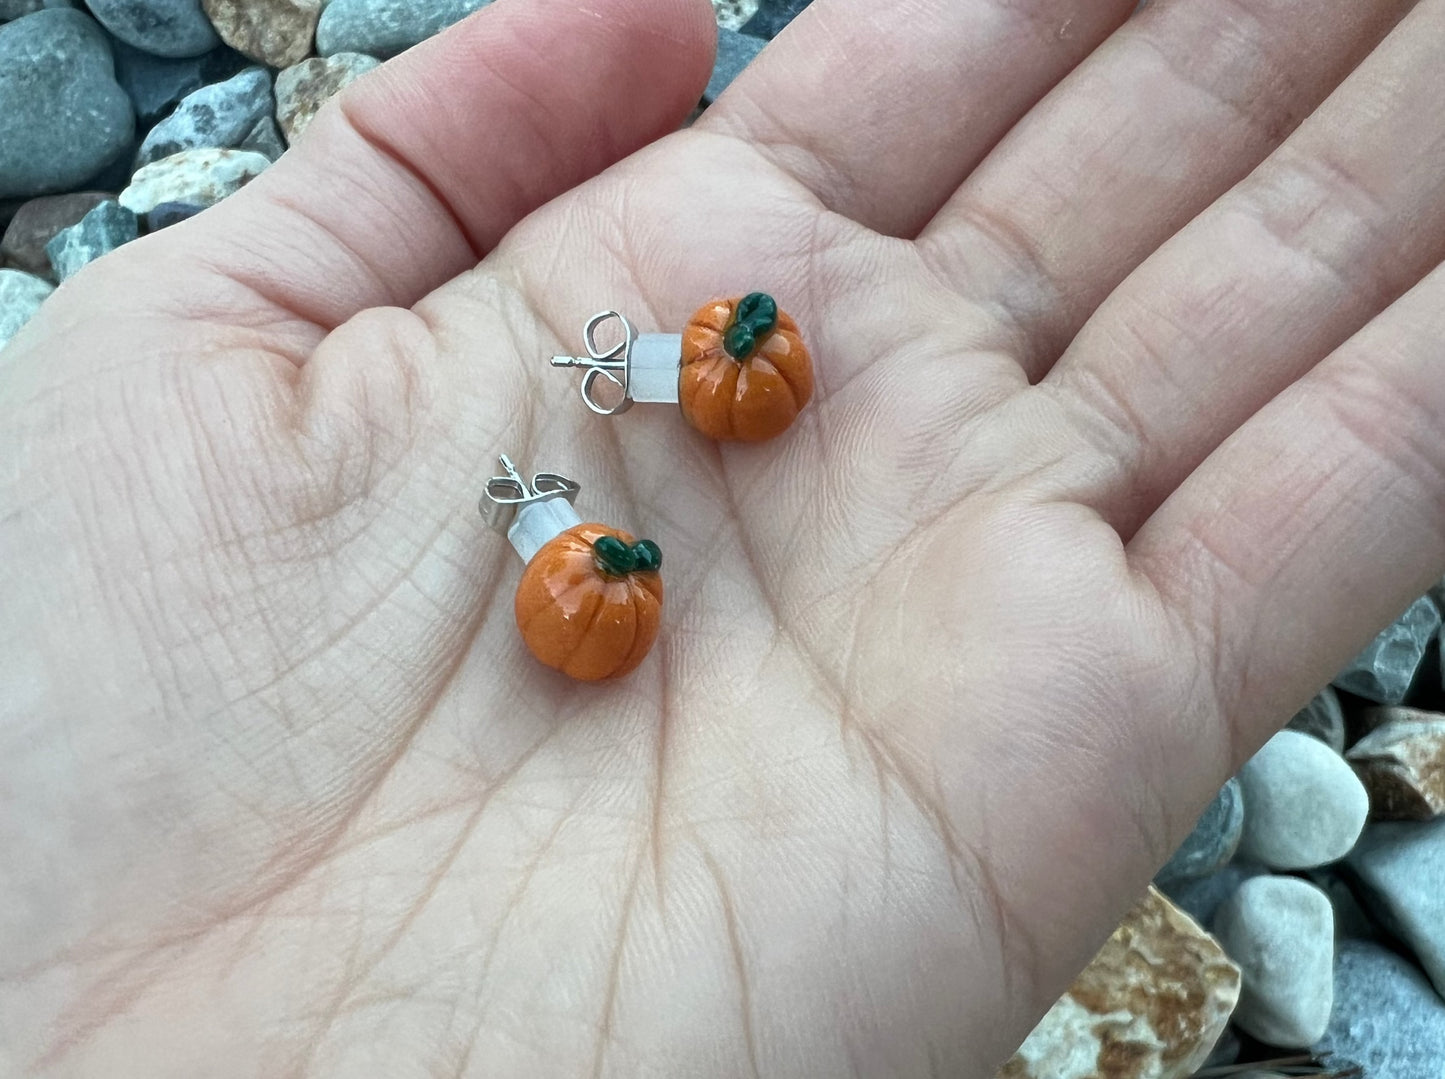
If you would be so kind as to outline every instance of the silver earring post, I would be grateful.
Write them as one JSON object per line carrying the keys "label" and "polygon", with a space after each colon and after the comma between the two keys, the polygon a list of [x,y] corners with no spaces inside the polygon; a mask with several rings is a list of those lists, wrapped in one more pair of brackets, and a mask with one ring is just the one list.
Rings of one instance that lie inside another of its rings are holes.
{"label": "silver earring post", "polygon": [[[585,372],[580,388],[581,397],[588,408],[599,415],[612,416],[626,411],[635,402],[677,402],[682,334],[638,334],[629,320],[618,311],[608,310],[595,315],[585,324],[583,334],[587,356],[552,356],[550,363],[555,368],[583,368]],[[598,328],[613,318],[618,321],[623,337],[617,344],[605,349],[597,344]],[[611,401],[599,396],[599,379],[612,384],[613,391],[607,394]]]}
{"label": "silver earring post", "polygon": [[498,457],[506,475],[490,477],[479,503],[479,511],[490,528],[505,534],[524,562],[529,562],[539,549],[562,532],[582,522],[572,505],[581,488],[575,481],[555,473],[536,473],[529,486],[509,457],[503,453]]}

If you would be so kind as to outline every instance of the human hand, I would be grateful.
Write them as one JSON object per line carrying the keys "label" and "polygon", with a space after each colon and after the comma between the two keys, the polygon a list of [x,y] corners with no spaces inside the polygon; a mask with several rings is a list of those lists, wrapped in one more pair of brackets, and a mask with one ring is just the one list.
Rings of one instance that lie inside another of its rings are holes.
{"label": "human hand", "polygon": [[[0,1071],[30,1075],[989,1075],[1084,963],[1227,774],[1376,629],[1445,567],[1440,341],[1445,335],[1444,123],[1445,2],[1410,2],[1361,0],[1323,15],[1305,0],[1163,0],[1126,24],[1135,0],[936,2],[899,11],[858,0],[819,0],[694,127],[639,150],[682,120],[707,76],[709,9],[694,0],[504,0],[353,86],[274,169],[215,210],[107,256],[58,291],[0,360]],[[600,421],[546,362],[602,306],[667,332],[706,298],[769,289],[799,321],[818,362],[816,399],[789,434],[764,446],[714,446],[661,406]],[[497,452],[580,479],[586,513],[658,540],[669,594],[654,655],[626,681],[581,686],[535,664],[518,640],[509,604],[521,565],[474,511]]]}

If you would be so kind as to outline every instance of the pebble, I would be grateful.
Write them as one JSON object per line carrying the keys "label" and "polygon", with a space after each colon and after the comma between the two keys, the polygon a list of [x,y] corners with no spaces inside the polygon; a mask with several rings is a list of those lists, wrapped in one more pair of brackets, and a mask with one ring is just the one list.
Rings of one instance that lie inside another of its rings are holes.
{"label": "pebble", "polygon": [[81,7],[80,0],[0,0],[0,24],[40,10],[54,8],[77,8]]}
{"label": "pebble", "polygon": [[1397,621],[1380,633],[1333,681],[1336,686],[1374,702],[1384,704],[1398,704],[1403,701],[1432,639],[1441,628],[1441,614],[1428,594],[1416,600]]}
{"label": "pebble", "polygon": [[767,44],[766,40],[719,27],[717,49],[713,72],[702,97],[703,102],[709,104],[717,99],[731,83]]}
{"label": "pebble", "polygon": [[187,150],[147,165],[136,172],[131,183],[119,197],[120,204],[137,214],[145,214],[164,202],[181,202],[203,206],[209,206],[232,194],[269,167],[270,161],[262,155],[241,150],[208,148]]}
{"label": "pebble", "polygon": [[171,114],[155,126],[142,142],[136,161],[137,168],[186,149],[235,147],[265,117],[269,117],[274,107],[270,76],[264,68],[250,67],[225,81],[204,87],[186,96]]}
{"label": "pebble", "polygon": [[1268,1044],[1285,1048],[1309,1047],[1325,1033],[1332,1006],[1331,972],[1334,949],[1333,909],[1325,893],[1308,882],[1292,877],[1262,876],[1244,883],[1217,913],[1214,931],[1225,951],[1240,967],[1243,987],[1232,1021],[1242,1030]]}
{"label": "pebble", "polygon": [[1194,880],[1179,880],[1166,882],[1158,885],[1169,899],[1206,928],[1211,927],[1217,911],[1244,882],[1268,872],[1264,867],[1237,859],[1208,876]]}
{"label": "pebble", "polygon": [[1344,752],[1346,738],[1345,719],[1338,696],[1332,687],[1327,686],[1290,720],[1288,728],[1316,737],[1338,753]]}
{"label": "pebble", "polygon": [[6,344],[36,312],[44,300],[55,288],[51,283],[34,275],[16,269],[0,269],[0,351]]}
{"label": "pebble", "polygon": [[135,119],[128,97],[115,81],[111,56],[104,34],[95,22],[80,12],[65,8],[39,11],[0,26],[0,197],[33,196],[76,188],[121,154],[131,144]]}
{"label": "pebble", "polygon": [[201,8],[200,0],[86,0],[95,17],[116,37],[139,49],[160,57],[194,57],[215,48],[221,42]]}
{"label": "pebble", "polygon": [[1346,761],[1319,740],[1291,729],[1277,733],[1238,773],[1246,810],[1239,851],[1245,857],[1276,869],[1306,869],[1338,860],[1350,851],[1361,832],[1369,812],[1369,795]]}
{"label": "pebble", "polygon": [[47,245],[46,249],[57,279],[62,283],[91,262],[128,242],[136,239],[140,233],[137,215],[113,200],[107,200],[94,207],[76,224],[58,233]]}
{"label": "pebble", "polygon": [[247,59],[225,45],[197,57],[175,59],[157,57],[119,41],[112,41],[112,49],[115,60],[116,79],[130,97],[137,115],[142,122],[152,122],[162,117],[185,96],[207,85],[227,79],[248,65]]}
{"label": "pebble", "polygon": [[790,22],[808,6],[811,0],[760,0],[756,13],[740,28],[744,33],[770,40],[783,30]]}
{"label": "pebble", "polygon": [[1373,731],[1390,724],[1415,722],[1428,723],[1445,718],[1445,714],[1419,708],[1387,705],[1369,707],[1359,710],[1357,715],[1361,729],[1366,733]]}
{"label": "pebble", "polygon": [[1245,808],[1238,779],[1230,778],[1201,815],[1190,834],[1156,876],[1156,884],[1166,884],[1175,881],[1201,878],[1222,868],[1233,856],[1239,845],[1245,814]]}
{"label": "pebble", "polygon": [[115,196],[99,192],[79,192],[71,194],[40,197],[27,201],[19,209],[0,240],[0,263],[48,279],[53,271],[44,247],[56,234],[80,221],[92,208]]}
{"label": "pebble", "polygon": [[273,162],[279,159],[288,146],[274,117],[266,116],[259,121],[241,141],[236,148],[262,154]]}
{"label": "pebble", "polygon": [[321,15],[316,29],[316,52],[323,57],[345,52],[365,53],[375,57],[389,58],[430,37],[484,6],[490,0],[330,0]]}
{"label": "pebble", "polygon": [[1445,814],[1445,715],[1393,708],[1395,713],[1407,713],[1404,717],[1390,720],[1370,731],[1347,754],[1370,795],[1372,816],[1377,819],[1426,820]]}
{"label": "pebble", "polygon": [[[997,1079],[1095,1079],[1099,1076],[1185,1077],[1201,1066],[1224,1031],[1240,991],[1240,973],[1215,940],[1152,887],[997,1075]],[[1131,1071],[1118,1071],[1114,1062],[1128,1061]]]}
{"label": "pebble", "polygon": [[299,62],[310,54],[323,4],[320,0],[202,0],[205,11],[222,40],[253,60],[275,68],[283,68]]}
{"label": "pebble", "polygon": [[276,77],[276,117],[289,144],[293,144],[309,124],[325,102],[346,86],[367,72],[379,66],[379,61],[372,57],[356,53],[340,53],[335,55],[310,59],[286,69]]}
{"label": "pebble", "polygon": [[154,232],[189,219],[207,207],[181,202],[163,202],[152,209],[145,214],[146,232]]}
{"label": "pebble", "polygon": [[738,31],[758,10],[760,0],[712,0],[715,16],[715,20],[720,28]]}
{"label": "pebble", "polygon": [[1361,1075],[1370,1079],[1441,1079],[1445,1064],[1445,1006],[1413,963],[1377,944],[1347,940],[1340,943],[1334,974],[1334,1011],[1327,1029],[1313,1050],[1334,1067],[1349,1062],[1362,1066]]}
{"label": "pebble", "polygon": [[1359,884],[1361,898],[1382,925],[1410,948],[1443,997],[1445,993],[1445,818],[1427,823],[1409,822],[1384,822],[1372,824],[1345,863]]}

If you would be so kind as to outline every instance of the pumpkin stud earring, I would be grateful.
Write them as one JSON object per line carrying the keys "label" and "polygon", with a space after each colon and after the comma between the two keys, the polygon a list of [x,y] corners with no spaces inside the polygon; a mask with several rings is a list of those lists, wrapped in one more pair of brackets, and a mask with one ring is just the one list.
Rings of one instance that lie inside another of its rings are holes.
{"label": "pumpkin stud earring", "polygon": [[[670,402],[678,404],[689,423],[710,439],[755,442],[772,438],[787,430],[813,394],[812,362],[794,321],[766,293],[756,292],[742,297],[709,302],[692,315],[682,334],[638,334],[629,320],[615,309],[596,314],[585,324],[583,336],[588,356],[553,356],[552,366],[585,368],[580,395],[589,409],[601,415],[618,415],[637,402]],[[596,340],[600,326],[615,319],[623,334],[620,342],[604,350]]]}
{"label": "pumpkin stud earring", "polygon": [[525,564],[514,602],[516,622],[527,647],[539,661],[578,680],[591,681],[620,677],[634,670],[648,654],[657,636],[663,593],[660,550],[655,543],[600,524],[583,522],[572,504],[581,488],[576,482],[554,473],[538,473],[528,486],[507,455],[499,458],[506,475],[490,478],[478,507],[490,527],[505,534]]}

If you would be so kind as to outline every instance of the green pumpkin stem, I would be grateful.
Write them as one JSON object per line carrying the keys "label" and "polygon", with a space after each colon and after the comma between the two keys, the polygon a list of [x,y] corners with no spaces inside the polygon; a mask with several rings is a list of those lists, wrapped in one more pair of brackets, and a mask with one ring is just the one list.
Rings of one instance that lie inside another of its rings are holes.
{"label": "green pumpkin stem", "polygon": [[662,562],[662,554],[657,544],[651,540],[643,539],[634,544],[632,549],[636,560],[636,567],[638,572],[656,572],[660,570]]}
{"label": "green pumpkin stem", "polygon": [[746,295],[738,304],[733,317],[724,332],[723,345],[728,355],[741,362],[751,357],[756,351],[760,343],[776,327],[778,312],[775,300],[767,293],[756,292]]}
{"label": "green pumpkin stem", "polygon": [[596,539],[593,544],[594,560],[602,571],[613,576],[624,576],[632,572],[636,567],[636,560],[632,548],[616,536],[604,535]]}
{"label": "green pumpkin stem", "polygon": [[661,552],[656,543],[650,540],[640,540],[630,546],[614,535],[602,535],[593,542],[594,560],[601,571],[611,576],[620,577],[636,572],[657,572],[661,565]]}

